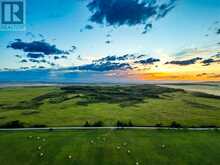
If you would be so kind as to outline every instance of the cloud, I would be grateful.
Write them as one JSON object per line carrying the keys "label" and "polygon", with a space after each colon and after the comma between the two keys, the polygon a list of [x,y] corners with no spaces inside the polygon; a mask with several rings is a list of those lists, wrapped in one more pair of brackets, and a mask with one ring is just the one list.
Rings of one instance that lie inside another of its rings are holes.
{"label": "cloud", "polygon": [[29,58],[39,58],[44,57],[44,55],[39,53],[28,53],[27,56]]}
{"label": "cloud", "polygon": [[220,28],[219,28],[216,33],[218,35],[220,35]]}
{"label": "cloud", "polygon": [[45,67],[43,66],[39,66],[38,69],[45,69]]}
{"label": "cloud", "polygon": [[26,63],[29,62],[25,59],[23,59],[19,62],[22,63]]}
{"label": "cloud", "polygon": [[195,64],[197,61],[202,60],[202,58],[198,57],[190,59],[189,60],[175,61],[166,62],[165,64],[170,64],[183,66]]}
{"label": "cloud", "polygon": [[94,27],[90,25],[86,25],[85,28],[85,29],[90,30],[94,29],[92,28]]}
{"label": "cloud", "polygon": [[213,63],[220,63],[220,60],[212,59],[214,58],[210,58],[205,60],[204,61],[203,59],[202,64],[204,64],[204,66],[208,66]]}
{"label": "cloud", "polygon": [[35,59],[29,59],[30,62],[36,63],[40,63],[40,61]]}
{"label": "cloud", "polygon": [[149,58],[148,59],[136,61],[134,62],[137,63],[146,65],[149,64],[154,64],[155,62],[159,62],[160,60],[161,59]]}
{"label": "cloud", "polygon": [[35,35],[31,32],[26,32],[25,36],[26,34],[26,36],[31,38],[35,38]]}
{"label": "cloud", "polygon": [[20,67],[21,70],[28,70],[30,68],[28,67]]}
{"label": "cloud", "polygon": [[15,57],[19,58],[23,58],[22,57],[21,55],[15,55]]}
{"label": "cloud", "polygon": [[220,52],[216,53],[218,54],[211,56],[214,58],[219,59],[220,57]]}
{"label": "cloud", "polygon": [[70,52],[74,52],[77,48],[74,44],[69,51]]}
{"label": "cloud", "polygon": [[55,66],[56,64],[52,62],[47,62],[47,64],[51,66]]}
{"label": "cloud", "polygon": [[207,73],[200,73],[202,74],[198,74],[195,76],[200,77],[207,76],[209,74]]}
{"label": "cloud", "polygon": [[140,56],[139,55],[131,54],[125,54],[127,55],[123,55],[116,58],[120,61],[129,60],[134,60],[139,58]]}
{"label": "cloud", "polygon": [[16,40],[10,43],[7,47],[7,48],[11,48],[17,50],[22,50],[23,52],[36,53],[41,53],[45,55],[63,54],[69,54],[68,52],[57,48],[56,45],[53,45],[42,40],[43,41],[39,41],[25,42],[20,39],[16,39]]}
{"label": "cloud", "polygon": [[[9,43],[6,48],[10,48],[15,50],[19,50],[24,52],[23,55],[15,55],[16,57],[22,59],[22,58],[25,60],[21,60],[20,63],[32,62],[33,63],[40,63],[43,65],[47,64],[51,66],[52,66],[56,65],[51,62],[54,62],[49,60],[55,60],[57,61],[61,59],[67,59],[67,55],[68,55],[76,50],[76,46],[71,46],[71,49],[67,51],[57,48],[56,45],[52,44],[49,43],[44,40],[27,42],[23,41],[21,40],[23,39],[15,39],[14,41]],[[50,56],[53,56],[53,58],[50,58]]]}
{"label": "cloud", "polygon": [[111,37],[111,34],[107,34],[106,36],[107,38]]}
{"label": "cloud", "polygon": [[117,61],[121,61],[134,60],[141,59],[147,56],[148,55],[142,55],[128,54],[124,54],[126,55],[118,56],[115,55],[111,56],[107,56],[103,58],[96,60],[95,60],[92,62],[99,63],[108,62]]}
{"label": "cloud", "polygon": [[161,2],[161,0],[92,0],[87,4],[88,10],[92,13],[89,19],[92,22],[99,24],[103,24],[109,26],[118,27],[124,25],[132,26],[139,25],[145,25],[144,32],[145,33],[150,29],[152,28],[152,22],[164,17],[175,7],[175,2],[178,0],[165,0]]}
{"label": "cloud", "polygon": [[203,76],[210,78],[220,78],[220,74],[210,73],[203,73],[195,75],[198,77],[205,77]]}
{"label": "cloud", "polygon": [[44,63],[48,62],[44,59],[40,60],[40,63]]}
{"label": "cloud", "polygon": [[148,24],[146,24],[143,32],[141,33],[144,34],[145,34],[152,29],[152,24],[150,23]]}
{"label": "cloud", "polygon": [[92,61],[97,63],[100,62],[108,62],[115,61],[119,58],[115,56],[108,56],[94,61]]}
{"label": "cloud", "polygon": [[57,60],[61,58],[58,56],[54,56],[54,60]]}
{"label": "cloud", "polygon": [[63,55],[59,58],[65,59],[69,58],[68,57],[64,55]]}
{"label": "cloud", "polygon": [[110,44],[112,42],[108,40],[104,42],[107,44]]}
{"label": "cloud", "polygon": [[220,74],[215,74],[211,76],[208,77],[213,78],[220,78]]}
{"label": "cloud", "polygon": [[125,63],[120,63],[112,62],[114,63],[108,62],[104,63],[97,64],[95,63],[91,64],[83,65],[75,67],[71,67],[70,70],[74,70],[87,71],[97,71],[102,72],[106,71],[119,70],[124,70],[131,69],[133,68],[129,65],[131,64]]}

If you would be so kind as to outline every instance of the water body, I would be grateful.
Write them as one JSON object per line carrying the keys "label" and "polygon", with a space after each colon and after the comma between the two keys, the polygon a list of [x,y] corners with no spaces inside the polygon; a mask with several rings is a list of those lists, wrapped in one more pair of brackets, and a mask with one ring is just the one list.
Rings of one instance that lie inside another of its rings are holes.
{"label": "water body", "polygon": [[183,89],[187,91],[201,92],[214,95],[220,96],[220,83],[206,83],[208,84],[204,83],[205,84],[201,83],[202,84],[177,84],[173,85],[175,84],[169,85],[160,85],[160,86],[172,88],[179,89]]}

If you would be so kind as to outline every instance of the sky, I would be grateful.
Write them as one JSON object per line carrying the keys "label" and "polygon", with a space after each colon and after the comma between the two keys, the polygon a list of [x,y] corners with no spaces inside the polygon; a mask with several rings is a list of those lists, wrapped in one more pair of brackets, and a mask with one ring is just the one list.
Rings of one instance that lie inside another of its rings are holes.
{"label": "sky", "polygon": [[69,0],[65,1],[61,0],[26,0],[26,22],[24,31],[0,31],[0,82],[22,81],[75,82],[120,82],[173,81],[220,81],[220,75],[220,1],[218,0]]}

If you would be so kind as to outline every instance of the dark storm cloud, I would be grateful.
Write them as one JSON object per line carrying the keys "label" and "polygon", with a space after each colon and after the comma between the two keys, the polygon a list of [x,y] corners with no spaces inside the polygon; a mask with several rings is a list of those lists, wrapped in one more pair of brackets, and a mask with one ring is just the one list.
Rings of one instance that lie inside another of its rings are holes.
{"label": "dark storm cloud", "polygon": [[85,65],[75,67],[71,67],[70,70],[74,70],[89,71],[97,71],[102,72],[106,71],[119,70],[123,70],[132,69],[132,67],[127,63],[118,63],[112,62],[114,63],[108,62],[105,63],[95,64],[96,63]]}
{"label": "dark storm cloud", "polygon": [[68,52],[57,48],[56,45],[51,45],[53,44],[48,43],[45,41],[39,41],[25,42],[20,39],[16,39],[16,40],[10,43],[7,47],[10,48],[18,50],[21,50],[25,52],[34,53],[41,53],[45,55],[62,54],[68,54]]}
{"label": "dark storm cloud", "polygon": [[196,63],[198,61],[203,59],[199,57],[195,57],[197,58],[189,59],[189,60],[175,61],[166,62],[165,64],[182,65],[181,66],[191,65]]}
{"label": "dark storm cloud", "polygon": [[45,56],[43,54],[37,53],[28,53],[27,56],[29,58],[43,58]]}
{"label": "dark storm cloud", "polygon": [[152,28],[152,22],[159,19],[165,17],[175,6],[175,2],[178,0],[164,0],[162,3],[161,0],[91,0],[91,2],[89,2],[87,6],[89,10],[92,14],[89,20],[98,24],[105,24],[103,25],[118,27],[124,25],[133,26],[138,25],[142,25],[146,26],[144,31],[145,33],[150,29]]}
{"label": "dark storm cloud", "polygon": [[148,59],[136,61],[134,62],[137,63],[146,65],[149,64],[154,64],[155,62],[159,62],[160,60],[161,59],[149,58]]}

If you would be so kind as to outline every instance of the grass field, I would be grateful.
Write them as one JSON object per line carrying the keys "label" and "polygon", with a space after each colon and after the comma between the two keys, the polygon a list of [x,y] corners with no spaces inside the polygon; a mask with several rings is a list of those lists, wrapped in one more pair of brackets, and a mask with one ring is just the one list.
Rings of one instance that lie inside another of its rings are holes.
{"label": "grass field", "polygon": [[133,131],[129,130],[107,130],[85,131],[47,132],[0,132],[0,164],[5,165],[59,165],[63,164],[68,165],[72,164],[77,165],[139,165],[153,164],[156,165],[168,165],[172,164],[181,165],[217,165],[220,161],[220,139],[220,131],[205,131],[201,132],[183,131],[159,130],[155,131],[151,130],[144,131],[140,130]]}
{"label": "grass field", "polygon": [[2,88],[0,90],[0,125],[3,125],[8,122],[18,120],[24,123],[27,127],[35,125],[58,126],[83,126],[86,121],[93,123],[101,120],[105,126],[114,126],[117,121],[127,122],[131,121],[135,126],[154,126],[157,124],[161,124],[164,126],[168,126],[171,122],[175,121],[184,126],[220,126],[220,97],[201,93],[184,92],[183,90],[171,89],[149,85],[142,85],[138,86],[84,86],[62,87],[24,87]]}

